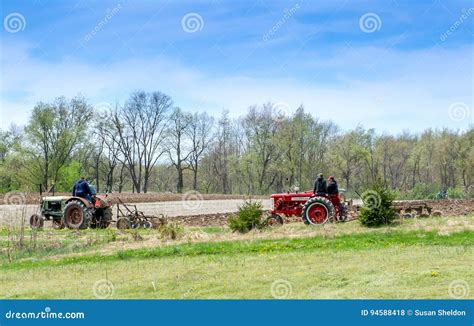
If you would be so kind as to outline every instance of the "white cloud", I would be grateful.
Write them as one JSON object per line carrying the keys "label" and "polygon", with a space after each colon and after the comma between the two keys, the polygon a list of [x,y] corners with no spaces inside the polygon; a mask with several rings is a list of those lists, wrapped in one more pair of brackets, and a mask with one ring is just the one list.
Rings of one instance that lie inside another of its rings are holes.
{"label": "white cloud", "polygon": [[[467,65],[472,64],[471,47],[464,47],[450,50],[418,51],[404,52],[371,48],[356,48],[354,52],[340,51],[328,60],[312,56],[298,67],[306,69],[331,68],[338,74],[340,82],[325,85],[323,77],[310,82],[294,78],[269,78],[236,75],[221,77],[213,77],[205,72],[189,68],[170,58],[152,59],[135,59],[118,61],[105,68],[98,67],[90,63],[72,60],[53,62],[43,61],[30,55],[32,48],[28,43],[2,45],[2,87],[0,97],[1,128],[5,128],[11,123],[24,124],[35,103],[39,101],[50,101],[61,95],[71,97],[79,93],[86,95],[92,103],[123,101],[130,92],[138,89],[159,90],[171,95],[177,105],[190,110],[201,109],[217,114],[224,108],[229,110],[232,116],[238,116],[244,113],[248,106],[269,101],[289,103],[294,108],[303,103],[308,111],[325,120],[330,119],[345,129],[355,127],[358,123],[383,131],[398,132],[406,129],[417,131],[430,127],[466,128],[472,121],[473,113],[468,121],[455,122],[448,119],[448,108],[452,102],[465,102],[472,109],[472,71]],[[375,68],[370,69],[370,62],[360,62],[371,58]]]}

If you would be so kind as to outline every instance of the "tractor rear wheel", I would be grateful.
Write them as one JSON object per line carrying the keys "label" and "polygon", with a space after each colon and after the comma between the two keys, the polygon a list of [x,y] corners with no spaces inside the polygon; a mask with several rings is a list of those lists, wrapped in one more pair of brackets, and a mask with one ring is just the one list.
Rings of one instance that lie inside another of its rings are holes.
{"label": "tractor rear wheel", "polygon": [[112,220],[113,216],[113,214],[112,207],[107,207],[104,209],[103,220],[103,221],[101,225],[102,228],[107,228],[110,224]]}
{"label": "tractor rear wheel", "polygon": [[92,214],[91,209],[87,207],[84,203],[78,200],[72,200],[66,204],[64,211],[64,223],[67,228],[72,229],[85,229],[89,227],[92,218]]}
{"label": "tractor rear wheel", "polygon": [[302,212],[302,217],[305,224],[310,225],[317,225],[324,224],[334,216],[335,209],[332,203],[327,199],[323,197],[317,196],[309,199],[304,205]]}
{"label": "tractor rear wheel", "polygon": [[105,208],[100,210],[98,214],[96,216],[95,221],[94,228],[98,228],[103,229],[107,228],[110,224],[112,220],[113,213],[111,207],[107,207]]}
{"label": "tractor rear wheel", "polygon": [[43,227],[44,223],[44,219],[41,215],[37,214],[33,214],[30,218],[30,227],[33,229],[38,229]]}

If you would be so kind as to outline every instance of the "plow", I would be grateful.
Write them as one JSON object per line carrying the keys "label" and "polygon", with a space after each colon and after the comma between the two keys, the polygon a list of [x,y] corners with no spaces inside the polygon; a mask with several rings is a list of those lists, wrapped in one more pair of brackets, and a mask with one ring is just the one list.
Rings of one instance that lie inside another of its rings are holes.
{"label": "plow", "polygon": [[117,211],[117,220],[116,225],[118,229],[140,228],[141,227],[146,229],[151,228],[156,228],[164,224],[166,224],[166,220],[163,214],[160,214],[160,216],[150,215],[145,215],[142,211],[138,211],[136,205],[128,205],[123,202],[120,198],[118,198]]}

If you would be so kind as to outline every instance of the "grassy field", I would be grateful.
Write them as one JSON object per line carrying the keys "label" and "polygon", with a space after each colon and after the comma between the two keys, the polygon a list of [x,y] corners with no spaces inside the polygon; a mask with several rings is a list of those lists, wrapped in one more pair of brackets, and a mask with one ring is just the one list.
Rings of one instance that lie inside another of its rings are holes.
{"label": "grassy field", "polygon": [[0,242],[2,250],[0,289],[0,297],[19,298],[300,298],[472,298],[474,289],[474,216],[403,220],[394,226],[368,230],[355,222],[312,228],[298,223],[243,235],[231,233],[227,227],[185,228],[181,238],[176,240],[165,239],[157,230],[126,231],[110,230],[59,231],[46,229],[38,232],[18,229],[0,229]]}

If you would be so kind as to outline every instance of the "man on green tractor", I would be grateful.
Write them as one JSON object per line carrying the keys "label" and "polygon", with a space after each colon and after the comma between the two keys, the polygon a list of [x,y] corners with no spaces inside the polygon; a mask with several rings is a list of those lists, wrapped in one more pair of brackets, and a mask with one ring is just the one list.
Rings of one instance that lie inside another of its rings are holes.
{"label": "man on green tractor", "polygon": [[72,194],[74,196],[84,198],[91,202],[93,201],[92,196],[92,192],[87,181],[85,180],[83,176],[81,176],[81,178],[76,182],[75,183],[73,187]]}

